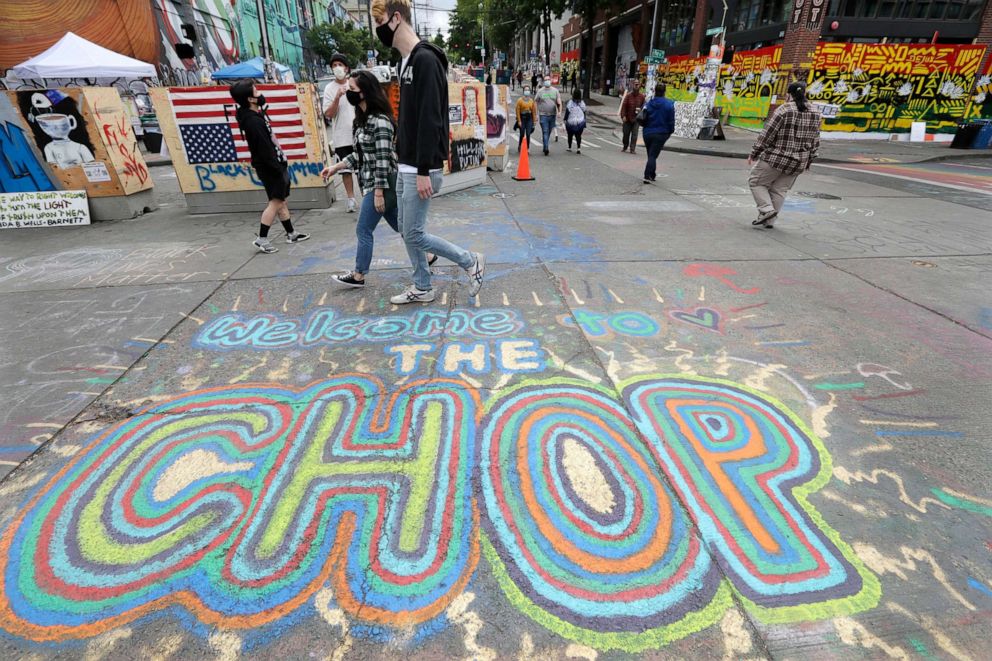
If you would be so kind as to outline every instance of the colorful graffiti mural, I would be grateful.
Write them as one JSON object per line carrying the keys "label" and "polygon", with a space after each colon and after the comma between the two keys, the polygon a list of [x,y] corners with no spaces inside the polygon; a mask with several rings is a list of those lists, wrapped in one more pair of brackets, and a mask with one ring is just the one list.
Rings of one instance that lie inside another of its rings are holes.
{"label": "colorful graffiti mural", "polygon": [[967,116],[975,81],[985,48],[979,45],[868,44],[819,43],[809,78],[808,92],[811,99],[841,105],[839,117],[825,119],[824,131],[875,132],[907,132],[913,121],[927,121],[929,132],[953,132],[957,124]]}
{"label": "colorful graffiti mural", "polygon": [[56,179],[42,153],[36,146],[31,129],[27,126],[22,116],[5,94],[0,93],[0,193],[39,191],[52,191],[59,187]]}
{"label": "colorful graffiti mural", "polygon": [[723,112],[730,124],[747,128],[760,128],[769,112],[771,99],[778,76],[778,71],[782,48],[778,45],[749,51],[734,52],[731,64],[723,66],[717,90],[717,105],[723,107]]}
{"label": "colorful graffiti mural", "polygon": [[668,88],[666,96],[674,101],[687,102],[695,102],[698,84],[706,64],[707,57],[671,56],[667,65],[659,66],[657,77],[659,81],[665,82]]}
{"label": "colorful graffiti mural", "polygon": [[[482,403],[478,390],[459,380],[412,381],[390,392],[375,377],[345,373],[298,390],[274,385],[238,385],[200,390],[160,403],[97,435],[22,506],[0,540],[0,628],[31,641],[56,641],[89,637],[177,606],[209,627],[249,629],[284,620],[312,606],[312,596],[329,584],[340,607],[357,620],[397,628],[429,622],[462,593],[483,553],[509,601],[534,621],[568,638],[603,649],[638,650],[686,636],[719,620],[736,595],[763,622],[785,622],[854,613],[878,603],[879,584],[805,499],[830,475],[830,458],[821,442],[784,406],[762,393],[722,380],[647,375],[624,383],[623,396],[633,419],[609,390],[570,379],[527,381]],[[684,514],[655,467],[660,464],[690,509]],[[764,467],[759,474],[742,468],[755,462]]]}

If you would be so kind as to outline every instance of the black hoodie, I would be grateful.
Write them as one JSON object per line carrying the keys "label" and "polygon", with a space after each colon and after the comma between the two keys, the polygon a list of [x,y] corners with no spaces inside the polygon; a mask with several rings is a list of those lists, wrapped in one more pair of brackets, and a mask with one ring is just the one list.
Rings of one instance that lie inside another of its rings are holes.
{"label": "black hoodie", "polygon": [[416,167],[418,175],[426,176],[433,170],[442,168],[449,155],[449,132],[447,70],[448,62],[444,53],[431,43],[422,40],[412,51],[405,67],[400,73],[400,94],[397,136],[397,155],[399,163]]}
{"label": "black hoodie", "polygon": [[261,114],[245,106],[239,106],[236,116],[240,130],[248,145],[251,156],[251,162],[253,167],[264,174],[279,172],[285,165],[285,158],[280,150],[276,145],[268,124]]}

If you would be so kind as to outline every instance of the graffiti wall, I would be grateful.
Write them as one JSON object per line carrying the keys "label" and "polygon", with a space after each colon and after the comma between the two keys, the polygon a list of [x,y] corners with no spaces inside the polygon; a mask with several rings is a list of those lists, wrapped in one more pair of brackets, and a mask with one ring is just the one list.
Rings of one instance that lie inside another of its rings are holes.
{"label": "graffiti wall", "polygon": [[507,152],[507,144],[506,140],[507,132],[509,90],[507,85],[488,85],[486,89],[486,148],[488,157],[505,156]]}
{"label": "graffiti wall", "polygon": [[[469,83],[448,83],[449,131],[450,141],[449,160],[444,171],[454,173],[486,166],[486,162],[490,124],[493,123],[493,130],[497,129],[500,116],[494,101],[492,123],[490,117],[487,87],[478,81]],[[505,135],[506,111],[504,102],[502,117],[502,131]]]}
{"label": "graffiti wall", "polygon": [[706,63],[707,57],[673,56],[668,59],[668,64],[659,67],[657,77],[660,82],[665,82],[667,86],[666,96],[674,101],[687,102],[695,101],[699,82],[703,74]]}
{"label": "graffiti wall", "polygon": [[771,99],[778,76],[778,70],[782,47],[778,45],[749,51],[735,52],[731,64],[722,67],[720,80],[718,85],[716,105],[722,107],[724,116],[731,125],[760,129],[769,112]]}
{"label": "graffiti wall", "polygon": [[[116,89],[91,87],[12,91],[5,92],[9,101],[17,110],[29,138],[50,169],[57,188],[73,190],[86,190],[89,197],[125,196],[153,187],[147,167],[139,150],[130,120]],[[27,154],[21,150],[19,154],[22,166]],[[4,140],[13,143],[12,134]]]}
{"label": "graffiti wall", "polygon": [[[268,37],[273,56],[279,62],[292,68],[298,80],[303,66],[303,49],[302,19],[299,14],[298,3],[278,0],[263,0],[268,30]],[[262,38],[256,0],[230,0],[236,4],[237,13],[240,18],[240,49],[248,57],[254,57],[261,54]],[[221,2],[224,0],[208,0],[214,2]]]}
{"label": "graffiti wall", "polygon": [[981,45],[870,44],[819,43],[809,79],[808,94],[813,100],[841,105],[839,116],[824,120],[824,131],[867,132],[908,132],[913,121],[926,121],[928,132],[953,132],[959,122],[969,116],[972,94],[985,47]]}
{"label": "graffiti wall", "polygon": [[[250,153],[238,126],[235,115],[237,108],[226,86],[153,88],[150,93],[178,178],[181,190],[185,194],[255,190],[263,187],[250,164]],[[296,187],[324,187],[320,174],[326,160],[326,138],[314,86],[307,84],[295,85],[257,85],[268,99],[267,114],[275,137],[287,158],[292,185]]]}
{"label": "graffiti wall", "polygon": [[42,52],[54,44],[69,31],[111,50],[147,62],[158,62],[159,45],[148,37],[156,31],[151,2],[146,1],[90,0],[86,2],[75,0],[19,0],[3,3],[3,34],[0,40],[0,71],[6,70]]}

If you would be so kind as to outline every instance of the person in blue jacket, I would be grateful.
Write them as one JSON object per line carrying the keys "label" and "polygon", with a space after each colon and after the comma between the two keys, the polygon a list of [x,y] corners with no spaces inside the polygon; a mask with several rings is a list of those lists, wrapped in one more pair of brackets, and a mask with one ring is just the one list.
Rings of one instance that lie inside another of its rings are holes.
{"label": "person in blue jacket", "polygon": [[655,88],[654,96],[645,106],[646,119],[643,125],[642,133],[647,153],[647,160],[644,173],[644,183],[650,183],[656,181],[656,167],[657,159],[665,144],[675,130],[675,109],[674,102],[669,99],[665,98],[666,88],[665,83],[658,83]]}

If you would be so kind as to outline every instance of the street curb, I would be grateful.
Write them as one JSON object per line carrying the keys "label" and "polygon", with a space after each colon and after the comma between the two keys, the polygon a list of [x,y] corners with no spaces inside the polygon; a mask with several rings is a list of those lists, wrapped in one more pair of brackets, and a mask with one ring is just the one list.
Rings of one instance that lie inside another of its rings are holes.
{"label": "street curb", "polygon": [[[896,165],[904,165],[951,160],[982,158],[992,158],[992,150],[954,150],[954,153],[943,154],[912,160],[898,160],[887,164]],[[664,151],[697,155],[746,160],[750,154],[745,153],[723,152],[667,143]],[[866,161],[826,157],[816,158],[816,163],[858,165],[870,165],[879,164],[879,161]],[[590,114],[602,119],[610,120],[614,123],[618,123],[618,119],[611,115],[603,115],[590,110]],[[615,138],[621,139],[621,135],[617,129],[613,129],[612,134]]]}
{"label": "street curb", "polygon": [[146,166],[151,167],[172,166],[172,161],[170,158],[165,160],[146,161]]}

